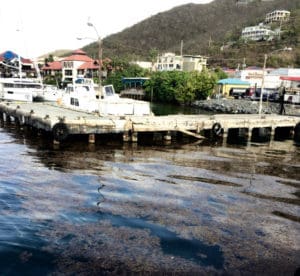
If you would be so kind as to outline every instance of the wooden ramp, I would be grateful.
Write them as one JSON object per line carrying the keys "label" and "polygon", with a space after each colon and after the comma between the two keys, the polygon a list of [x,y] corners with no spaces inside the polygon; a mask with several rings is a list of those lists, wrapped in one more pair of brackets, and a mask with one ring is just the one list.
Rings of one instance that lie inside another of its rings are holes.
{"label": "wooden ramp", "polygon": [[89,142],[93,143],[95,139],[95,134],[108,134],[119,133],[123,134],[124,141],[137,141],[138,133],[149,132],[164,132],[166,139],[170,139],[172,132],[180,132],[198,139],[204,139],[203,133],[208,130],[213,134],[219,136],[227,137],[228,132],[232,129],[243,129],[247,131],[250,138],[254,129],[261,128],[268,128],[273,136],[278,128],[288,128],[293,132],[295,132],[295,136],[300,135],[300,117],[276,115],[241,114],[195,115],[179,115],[157,116],[110,116],[102,117],[95,113],[95,114],[68,109],[54,103],[37,103],[33,102],[29,103],[19,102],[0,102],[0,108],[1,118],[5,120],[13,119],[18,123],[22,125],[28,125],[52,133],[55,141],[64,141],[69,135],[78,134],[89,134]]}

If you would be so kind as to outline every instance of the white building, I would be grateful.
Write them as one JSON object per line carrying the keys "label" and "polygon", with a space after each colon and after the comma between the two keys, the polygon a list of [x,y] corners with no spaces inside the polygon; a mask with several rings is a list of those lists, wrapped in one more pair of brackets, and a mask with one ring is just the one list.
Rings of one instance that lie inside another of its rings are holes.
{"label": "white building", "polygon": [[181,56],[177,56],[173,53],[165,53],[158,57],[157,60],[155,67],[157,71],[171,71],[176,70],[181,71],[182,69],[182,58]]}
{"label": "white building", "polygon": [[250,40],[254,41],[265,40],[272,40],[276,34],[275,32],[269,29],[270,28],[262,24],[258,24],[260,25],[246,27],[242,30],[242,34],[241,38],[244,40]]}
{"label": "white building", "polygon": [[199,55],[183,55],[182,71],[190,72],[193,71],[197,71],[201,72],[202,70],[206,68],[207,64],[207,57],[206,57]]}
{"label": "white building", "polygon": [[175,71],[173,70],[182,71],[188,71],[186,72],[195,71],[199,71],[201,72],[207,65],[207,58],[203,56],[199,55],[185,55],[181,56],[181,55],[178,56],[173,53],[166,53],[160,56],[159,56],[155,65],[155,69],[158,71]]}
{"label": "white building", "polygon": [[[283,85],[283,83],[281,77],[293,77],[300,76],[300,69],[290,68],[283,68],[275,69],[267,68],[265,71],[264,82],[264,86],[266,90],[275,90],[279,89],[279,87]],[[247,68],[244,70],[238,71],[236,75],[236,77],[237,77],[244,81],[248,81],[249,82],[251,87],[255,87],[260,88],[262,83],[263,72],[262,68]]]}
{"label": "white building", "polygon": [[290,16],[290,12],[285,10],[276,10],[272,12],[266,14],[265,22],[267,23],[278,22],[285,22],[289,20]]}

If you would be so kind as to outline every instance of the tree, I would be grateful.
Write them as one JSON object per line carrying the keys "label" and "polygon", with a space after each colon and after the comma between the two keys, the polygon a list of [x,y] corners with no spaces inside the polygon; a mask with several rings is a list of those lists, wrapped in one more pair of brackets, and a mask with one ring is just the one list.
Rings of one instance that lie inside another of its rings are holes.
{"label": "tree", "polygon": [[144,77],[146,74],[146,70],[135,64],[131,64],[124,60],[117,59],[112,61],[113,67],[112,71],[110,73],[107,78],[104,82],[104,84],[111,84],[113,85],[116,92],[117,93],[118,93],[123,89],[122,78],[125,77]]}
{"label": "tree", "polygon": [[156,61],[158,54],[158,50],[154,48],[149,51],[149,57],[152,65],[152,69]]}
{"label": "tree", "polygon": [[189,104],[198,99],[206,99],[212,92],[216,82],[217,78],[215,74],[210,74],[206,71],[199,72],[195,71],[191,72],[171,71],[164,71],[162,72],[155,72],[151,75],[151,79],[145,83],[145,90],[147,94],[148,99],[152,98],[153,101],[169,103],[185,104]]}
{"label": "tree", "polygon": [[51,53],[49,56],[45,58],[44,63],[46,64],[50,62],[53,62],[54,60],[53,56]]}

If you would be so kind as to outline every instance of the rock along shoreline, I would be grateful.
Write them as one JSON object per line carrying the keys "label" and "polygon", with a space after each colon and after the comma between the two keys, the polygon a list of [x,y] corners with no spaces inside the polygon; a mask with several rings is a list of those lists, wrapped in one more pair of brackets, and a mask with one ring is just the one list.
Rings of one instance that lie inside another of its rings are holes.
{"label": "rock along shoreline", "polygon": [[[212,99],[200,101],[195,101],[193,104],[194,107],[197,107],[207,111],[226,114],[257,114],[259,111],[259,101],[255,101],[239,99],[227,99],[223,98],[221,99]],[[262,102],[262,114],[279,114],[280,108],[280,103],[274,102]],[[284,103],[285,111],[285,115],[293,115],[300,116],[300,105],[285,104]]]}

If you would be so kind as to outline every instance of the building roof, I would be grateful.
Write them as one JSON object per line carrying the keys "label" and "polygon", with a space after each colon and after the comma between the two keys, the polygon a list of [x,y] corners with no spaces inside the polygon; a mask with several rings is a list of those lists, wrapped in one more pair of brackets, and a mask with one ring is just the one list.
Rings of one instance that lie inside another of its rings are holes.
{"label": "building roof", "polygon": [[222,79],[218,81],[218,84],[223,84],[223,85],[227,84],[238,85],[250,85],[250,83],[246,81],[240,80],[242,79],[232,78],[228,78],[226,79]]}
{"label": "building roof", "polygon": [[61,70],[62,68],[61,62],[59,61],[52,61],[54,62],[49,62],[42,67],[41,69],[44,70]]}
{"label": "building roof", "polygon": [[[9,60],[18,59],[19,57],[19,55],[11,51],[6,51],[0,54],[0,61]],[[24,64],[32,64],[32,61],[30,59],[21,57],[21,62]]]}
{"label": "building roof", "polygon": [[148,80],[151,78],[143,77],[123,77],[122,79],[122,83],[125,84],[143,84]]}
{"label": "building roof", "polygon": [[87,69],[99,69],[98,61],[92,60],[87,62],[86,62],[82,64],[82,65],[77,68],[78,69],[82,70]]}
{"label": "building roof", "polygon": [[300,81],[300,76],[296,77],[298,76],[290,77],[292,76],[281,76],[280,79],[282,80],[297,81],[297,82]]}
{"label": "building roof", "polygon": [[87,62],[91,62],[94,60],[88,56],[87,56],[86,52],[85,52],[81,50],[77,50],[73,52],[72,55],[69,56],[61,60],[64,61],[76,61]]}

